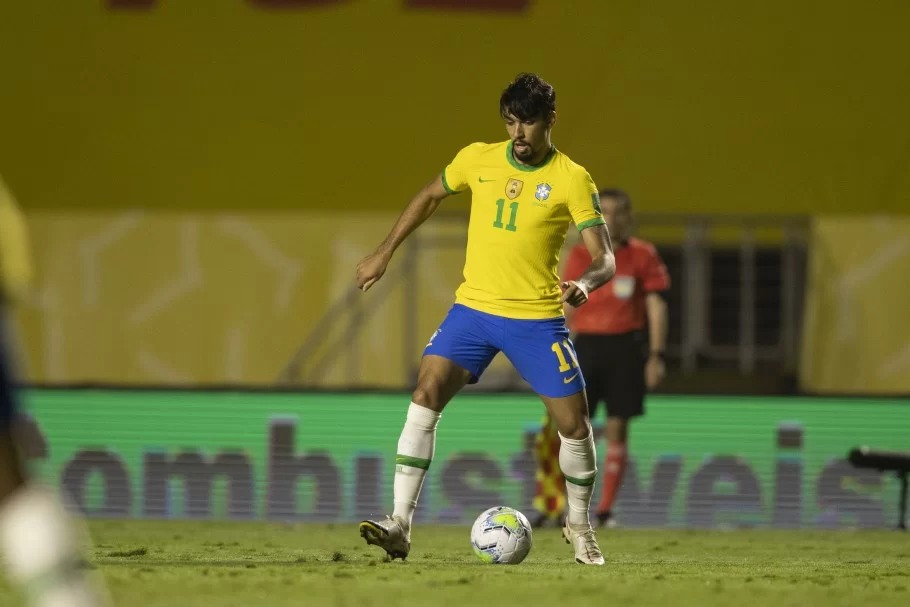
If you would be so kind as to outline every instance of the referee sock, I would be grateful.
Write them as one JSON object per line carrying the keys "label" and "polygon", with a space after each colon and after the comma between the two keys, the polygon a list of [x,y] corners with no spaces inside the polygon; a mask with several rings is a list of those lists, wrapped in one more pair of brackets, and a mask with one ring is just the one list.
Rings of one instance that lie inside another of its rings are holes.
{"label": "referee sock", "polygon": [[628,456],[626,442],[611,442],[607,448],[602,495],[597,508],[597,514],[604,514],[612,511],[615,499],[620,488],[626,467]]}
{"label": "referee sock", "polygon": [[393,490],[394,496],[394,508],[393,515],[402,518],[410,528],[421,488],[434,454],[436,428],[441,414],[430,409],[411,402],[398,444]]}
{"label": "referee sock", "polygon": [[566,481],[566,491],[568,506],[567,521],[573,527],[581,527],[590,525],[589,518],[589,509],[594,487],[596,472],[596,453],[592,435],[590,432],[587,437],[579,440],[566,438],[560,434],[561,444],[559,455],[560,466]]}

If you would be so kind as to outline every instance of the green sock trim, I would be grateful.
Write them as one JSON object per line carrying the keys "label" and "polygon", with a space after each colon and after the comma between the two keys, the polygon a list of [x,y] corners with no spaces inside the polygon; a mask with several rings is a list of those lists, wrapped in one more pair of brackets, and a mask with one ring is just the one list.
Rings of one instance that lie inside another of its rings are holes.
{"label": "green sock trim", "polygon": [[595,483],[595,477],[593,476],[587,479],[576,478],[564,475],[566,481],[575,485],[584,487],[593,486]]}
{"label": "green sock trim", "polygon": [[396,457],[396,465],[400,465],[418,468],[425,470],[429,468],[432,460],[397,454]]}

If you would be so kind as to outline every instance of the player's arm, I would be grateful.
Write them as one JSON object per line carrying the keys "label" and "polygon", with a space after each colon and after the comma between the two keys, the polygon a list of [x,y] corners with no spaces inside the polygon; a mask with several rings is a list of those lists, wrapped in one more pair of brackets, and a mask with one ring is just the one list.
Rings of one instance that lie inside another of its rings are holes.
{"label": "player's arm", "polygon": [[[576,245],[571,248],[562,275],[564,279],[563,283],[580,278],[589,265],[585,247],[581,245]],[[576,308],[563,301],[563,310],[567,325],[571,332],[573,319]]]}
{"label": "player's arm", "polygon": [[615,261],[607,227],[601,211],[597,189],[589,174],[582,170],[575,174],[571,184],[567,202],[570,214],[580,233],[585,246],[591,257],[591,262],[579,278],[561,283],[564,292],[561,301],[575,307],[582,305],[586,302],[590,293],[610,280],[615,273]]}
{"label": "player's arm", "polygon": [[382,277],[394,252],[406,238],[435,212],[442,200],[450,195],[443,183],[443,178],[441,174],[425,186],[415,195],[399,217],[388,235],[373,253],[361,260],[356,269],[356,286],[365,292],[378,280]]}
{"label": "player's arm", "polygon": [[579,279],[561,283],[564,291],[561,301],[569,304],[574,307],[578,307],[586,303],[591,292],[607,283],[614,276],[616,269],[615,260],[606,224],[600,223],[586,228],[581,231],[582,238],[592,260]]}

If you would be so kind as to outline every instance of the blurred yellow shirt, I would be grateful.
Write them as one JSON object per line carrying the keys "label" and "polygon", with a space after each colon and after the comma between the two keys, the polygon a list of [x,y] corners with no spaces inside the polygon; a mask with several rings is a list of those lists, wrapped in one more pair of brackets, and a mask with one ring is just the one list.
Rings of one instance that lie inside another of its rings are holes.
{"label": "blurred yellow shirt", "polygon": [[28,235],[23,215],[17,207],[14,199],[0,176],[0,296],[7,301],[21,297],[29,286],[32,276],[32,269],[29,251]]}
{"label": "blurred yellow shirt", "polygon": [[570,221],[580,230],[604,223],[595,184],[585,169],[554,148],[541,164],[534,166],[522,165],[513,158],[511,141],[492,144],[475,143],[463,148],[443,172],[442,181],[450,195],[470,188],[472,194],[464,279],[456,293],[456,303],[491,314],[518,319],[543,319],[562,316],[558,271],[559,256]]}

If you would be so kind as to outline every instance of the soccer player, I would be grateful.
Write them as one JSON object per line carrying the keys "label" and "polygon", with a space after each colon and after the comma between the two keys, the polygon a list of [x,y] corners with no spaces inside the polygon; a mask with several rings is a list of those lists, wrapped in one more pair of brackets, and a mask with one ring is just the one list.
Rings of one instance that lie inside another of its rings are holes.
{"label": "soccer player", "polygon": [[[664,356],[668,326],[667,307],[663,294],[670,288],[669,274],[655,247],[651,243],[632,237],[633,218],[631,198],[623,190],[609,189],[600,192],[602,210],[615,244],[616,274],[609,287],[596,292],[584,308],[566,310],[568,324],[574,336],[578,358],[585,377],[589,416],[593,418],[601,401],[605,403],[607,416],[606,427],[607,448],[601,498],[595,510],[600,526],[614,527],[613,507],[627,464],[630,420],[644,414],[644,394],[658,385],[665,375]],[[563,276],[568,280],[582,276],[591,260],[586,247],[579,244],[570,251]]]}
{"label": "soccer player", "polygon": [[[393,559],[408,556],[412,521],[422,483],[433,458],[436,428],[444,407],[464,385],[476,382],[496,354],[502,351],[542,399],[563,438],[558,461],[567,481],[568,516],[563,532],[579,563],[595,565],[605,564],[588,517],[596,470],[596,459],[582,377],[565,324],[562,302],[577,307],[585,303],[590,293],[610,280],[616,268],[595,185],[587,172],[551,144],[551,131],[557,119],[554,88],[535,74],[521,74],[502,92],[499,108],[510,140],[498,143],[474,143],[462,149],[445,169],[413,198],[378,249],[358,263],[355,282],[364,291],[381,278],[396,248],[450,196],[471,189],[472,197],[464,277],[450,311],[425,348],[411,402],[397,448],[393,514],[380,521],[365,520],[359,530],[368,543],[382,547]],[[577,227],[593,261],[577,279],[560,283],[557,272],[558,256],[570,221]]]}
{"label": "soccer player", "polygon": [[0,552],[4,556],[9,576],[24,592],[29,604],[35,607],[97,607],[104,604],[102,588],[91,585],[83,566],[79,548],[79,535],[62,506],[50,491],[28,482],[23,463],[15,445],[11,428],[15,410],[15,397],[9,364],[4,351],[5,340],[2,309],[26,291],[31,272],[25,224],[11,196],[0,178]]}

